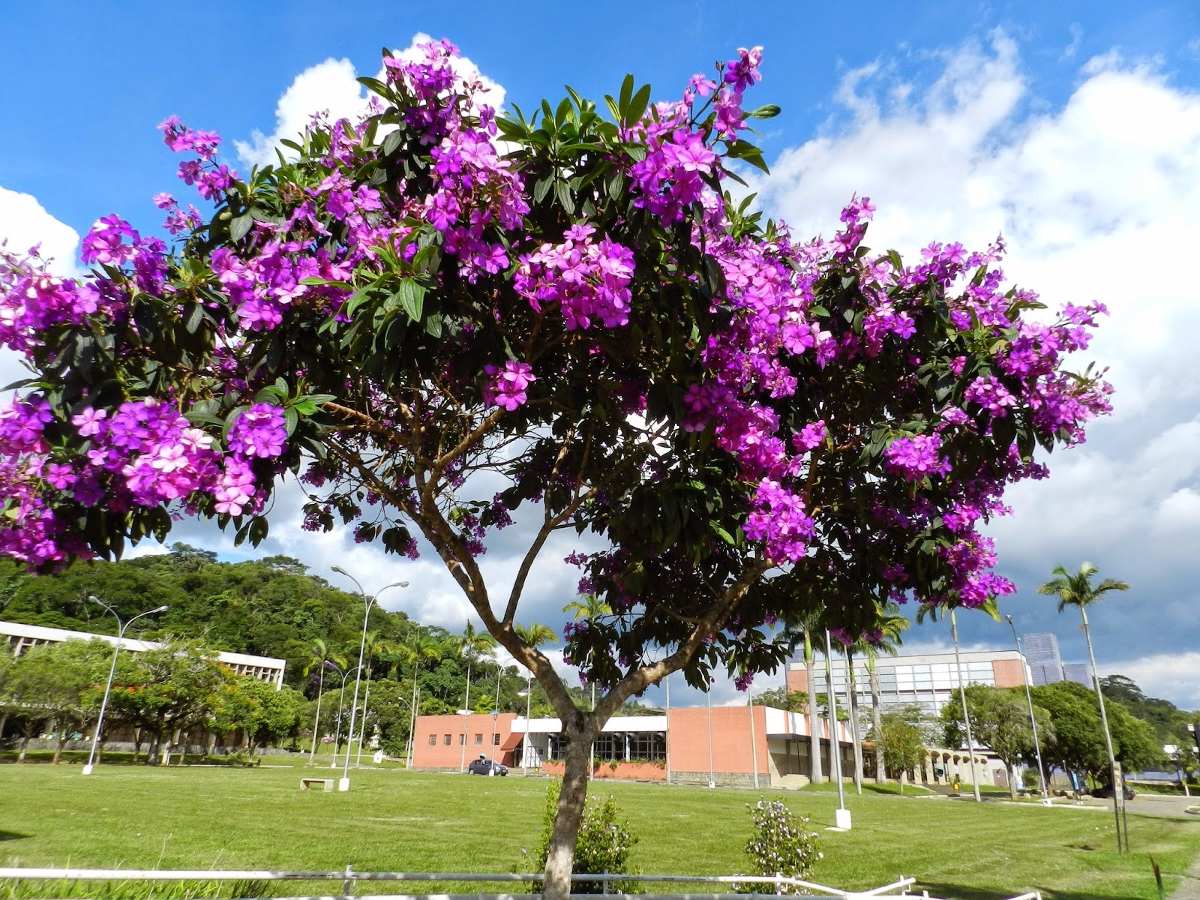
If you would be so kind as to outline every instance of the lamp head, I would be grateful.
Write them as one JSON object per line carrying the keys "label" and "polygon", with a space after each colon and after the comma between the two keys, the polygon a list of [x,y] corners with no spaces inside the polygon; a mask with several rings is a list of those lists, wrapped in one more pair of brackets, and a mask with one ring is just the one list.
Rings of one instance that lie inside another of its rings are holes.
{"label": "lamp head", "polygon": [[398,587],[402,588],[406,588],[410,586],[410,583],[407,581],[401,581],[397,583]]}
{"label": "lamp head", "polygon": [[336,573],[348,576],[348,573],[341,567],[337,565],[331,566],[331,570]]}
{"label": "lamp head", "polygon": [[156,613],[166,612],[169,608],[169,606],[165,604],[158,607],[151,612]]}

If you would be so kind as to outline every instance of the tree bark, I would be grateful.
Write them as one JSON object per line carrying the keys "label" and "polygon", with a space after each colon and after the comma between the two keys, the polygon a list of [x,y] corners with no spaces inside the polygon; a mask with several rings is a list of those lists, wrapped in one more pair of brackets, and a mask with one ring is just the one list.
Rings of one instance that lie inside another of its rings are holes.
{"label": "tree bark", "polygon": [[1016,769],[1015,765],[1007,765],[1010,794],[1011,800],[1017,800],[1018,796],[1017,788]]}
{"label": "tree bark", "polygon": [[877,783],[885,783],[887,779],[884,763],[884,754],[882,734],[881,702],[879,677],[874,665],[868,667],[870,689],[872,697],[872,718],[875,737],[875,745],[874,749],[876,773],[875,779]]}
{"label": "tree bark", "polygon": [[863,758],[862,745],[858,719],[857,690],[853,655],[848,648],[846,653],[848,708],[851,730],[855,768],[854,776],[856,791],[862,794],[863,770]]}
{"label": "tree bark", "polygon": [[583,814],[590,775],[590,747],[595,735],[593,730],[569,732],[569,742],[565,758],[564,775],[560,790],[554,824],[546,861],[543,897],[547,900],[564,900],[571,892],[575,846]]}
{"label": "tree bark", "polygon": [[807,702],[810,736],[810,782],[816,784],[824,781],[819,716],[816,699],[815,676],[816,672],[815,657],[812,651],[809,635],[806,631],[804,654],[807,682]]}

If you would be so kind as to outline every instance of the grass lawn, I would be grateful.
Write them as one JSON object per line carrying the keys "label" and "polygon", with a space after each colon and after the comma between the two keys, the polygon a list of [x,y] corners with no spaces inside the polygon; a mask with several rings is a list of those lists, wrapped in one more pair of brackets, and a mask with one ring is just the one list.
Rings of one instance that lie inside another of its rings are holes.
{"label": "grass lawn", "polygon": [[[76,765],[0,765],[0,865],[107,867],[333,869],[428,871],[510,871],[523,868],[521,851],[537,844],[547,782],[532,777],[485,778],[376,769],[354,772],[351,793],[300,792],[299,774],[329,774],[329,768],[187,768],[101,767],[84,779]],[[845,888],[875,887],[903,875],[915,875],[934,896],[979,900],[1011,896],[1034,887],[1059,900],[1156,898],[1148,854],[1154,854],[1172,885],[1200,853],[1200,821],[1129,816],[1132,853],[1122,858],[1115,853],[1111,819],[1103,811],[973,803],[871,791],[859,797],[847,792],[855,826],[850,833],[820,832],[824,857],[813,874],[817,880]],[[642,784],[596,783],[593,794],[613,795],[640,840],[633,857],[641,872],[727,875],[746,870],[742,849],[750,830],[745,804],[761,794],[775,794],[819,826],[832,821],[835,796],[828,788],[778,793]],[[300,885],[275,885],[275,892],[301,893]]]}

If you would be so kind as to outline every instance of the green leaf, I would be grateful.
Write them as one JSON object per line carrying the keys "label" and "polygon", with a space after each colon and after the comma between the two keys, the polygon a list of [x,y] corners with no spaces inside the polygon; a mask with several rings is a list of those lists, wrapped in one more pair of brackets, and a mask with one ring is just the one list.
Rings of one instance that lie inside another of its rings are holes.
{"label": "green leaf", "polygon": [[388,133],[385,137],[382,144],[382,154],[385,156],[390,156],[395,153],[401,144],[404,138],[404,133],[399,128]]}
{"label": "green leaf", "polygon": [[541,203],[550,190],[554,183],[554,177],[548,174],[534,184],[533,197],[535,203]]}
{"label": "green leaf", "polygon": [[253,225],[254,219],[250,212],[247,212],[233,219],[230,225],[230,237],[231,241],[236,242],[241,240],[249,232]]}
{"label": "green leaf", "polygon": [[633,96],[628,107],[624,112],[624,121],[626,125],[632,125],[642,118],[646,110],[651,94],[651,86],[645,83]]}
{"label": "green leaf", "polygon": [[398,298],[401,305],[411,321],[418,322],[422,317],[424,297],[427,289],[412,279],[406,279],[401,282],[400,288],[394,296]]}
{"label": "green leaf", "polygon": [[618,121],[625,121],[626,115],[633,93],[635,83],[633,74],[627,74],[623,80],[619,94],[618,109]]}

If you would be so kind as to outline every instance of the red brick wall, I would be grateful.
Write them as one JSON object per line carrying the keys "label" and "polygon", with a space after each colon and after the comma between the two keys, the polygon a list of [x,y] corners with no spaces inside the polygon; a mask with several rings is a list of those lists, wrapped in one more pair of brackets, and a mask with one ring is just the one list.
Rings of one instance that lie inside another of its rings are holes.
{"label": "red brick wall", "polygon": [[785,682],[788,692],[808,692],[808,687],[807,670],[802,666],[793,668],[790,664],[785,672]]}
{"label": "red brick wall", "polygon": [[[511,764],[510,753],[502,753],[500,749],[512,733],[512,725],[516,717],[514,713],[502,713],[494,719],[490,714],[418,716],[416,724],[413,757],[414,768],[427,768],[458,769],[463,756],[460,735],[466,735],[466,763],[482,754],[507,765]],[[490,743],[494,728],[500,745]],[[450,735],[450,744],[446,744],[446,735]],[[481,743],[476,743],[476,736],[481,736]],[[430,744],[431,735],[436,739]]]}
{"label": "red brick wall", "polygon": [[[614,766],[606,761],[598,761],[593,771],[593,777],[597,779],[607,779],[649,781],[665,781],[665,765],[643,762],[619,762]],[[542,765],[541,770],[542,774],[558,777],[563,775],[565,766],[561,760],[547,760]]]}
{"label": "red brick wall", "polygon": [[[752,753],[750,741],[750,713],[745,705],[733,707],[715,707],[711,708],[713,767],[717,773],[748,774],[752,772]],[[703,707],[671,709],[669,713],[668,736],[671,767],[673,772],[707,772],[709,768],[709,710]],[[769,774],[767,741],[765,731],[765,710],[760,707],[754,707],[754,726],[759,774]]]}
{"label": "red brick wall", "polygon": [[1020,660],[993,660],[992,665],[996,687],[1013,687],[1025,685],[1025,669]]}

